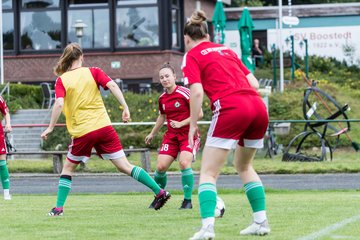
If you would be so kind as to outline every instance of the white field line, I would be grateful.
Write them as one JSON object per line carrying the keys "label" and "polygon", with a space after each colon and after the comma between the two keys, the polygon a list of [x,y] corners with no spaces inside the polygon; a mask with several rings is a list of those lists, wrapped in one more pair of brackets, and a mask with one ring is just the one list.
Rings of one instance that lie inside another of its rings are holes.
{"label": "white field line", "polygon": [[327,235],[336,230],[345,226],[346,225],[360,220],[360,215],[357,215],[350,218],[348,218],[342,221],[329,226],[317,232],[315,232],[309,235],[300,238],[297,240],[314,240],[320,237]]}

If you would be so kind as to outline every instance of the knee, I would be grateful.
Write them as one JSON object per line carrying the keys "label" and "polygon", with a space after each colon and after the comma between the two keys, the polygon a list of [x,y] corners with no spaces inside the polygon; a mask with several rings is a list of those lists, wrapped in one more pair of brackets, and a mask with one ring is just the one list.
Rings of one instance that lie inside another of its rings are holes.
{"label": "knee", "polygon": [[164,164],[160,162],[158,162],[156,168],[157,171],[160,172],[166,172],[167,170],[167,166]]}
{"label": "knee", "polygon": [[181,170],[188,169],[186,168],[191,168],[191,160],[190,162],[185,160],[180,160],[179,162],[179,166]]}
{"label": "knee", "polygon": [[252,165],[250,164],[236,164],[236,168],[239,173],[241,173],[246,172],[252,169]]}

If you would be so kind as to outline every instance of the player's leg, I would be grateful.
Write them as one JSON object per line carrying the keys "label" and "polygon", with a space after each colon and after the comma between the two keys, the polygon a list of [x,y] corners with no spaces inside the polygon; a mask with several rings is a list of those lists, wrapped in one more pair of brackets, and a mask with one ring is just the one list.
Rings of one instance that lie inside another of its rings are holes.
{"label": "player's leg", "polygon": [[222,167],[227,157],[228,151],[235,148],[238,140],[242,133],[247,127],[246,121],[249,117],[243,112],[247,105],[239,104],[234,105],[234,102],[239,102],[238,99],[234,99],[234,95],[230,97],[218,100],[213,103],[213,110],[214,114],[208,131],[207,138],[203,152],[198,193],[199,197],[200,210],[202,221],[202,229],[194,235],[191,239],[204,239],[203,235],[207,233],[209,237],[215,236],[214,230],[215,217],[214,219],[217,193],[216,185],[216,181]]}
{"label": "player's leg", "polygon": [[194,156],[191,152],[187,151],[181,151],[180,153],[179,160],[179,164],[181,172],[181,177],[184,196],[183,202],[182,203],[179,209],[192,209],[192,202],[191,202],[194,183],[194,177],[192,167],[192,163]]}
{"label": "player's leg", "polygon": [[170,193],[160,188],[158,184],[155,181],[145,170],[140,167],[132,165],[128,160],[125,155],[123,157],[112,159],[110,155],[110,161],[114,164],[119,171],[131,176],[132,177],[139,182],[145,185],[151,189],[154,192],[155,196],[155,200],[154,209],[157,210],[161,208],[171,196]]}
{"label": "player's leg", "polygon": [[216,181],[219,175],[221,169],[224,164],[227,155],[229,150],[208,146],[207,145],[204,147],[201,165],[199,185],[198,191],[198,195],[200,207],[200,212],[202,220],[202,227],[200,231],[194,234],[194,235],[191,239],[195,240],[200,239],[213,239],[215,236],[214,229],[215,219],[216,195],[217,197]]}
{"label": "player's leg", "polygon": [[262,183],[252,164],[257,148],[263,148],[263,137],[267,128],[268,122],[267,112],[263,103],[259,97],[257,97],[251,100],[256,106],[257,111],[254,115],[253,121],[248,128],[240,138],[235,154],[235,158],[234,163],[238,173],[244,185],[245,191],[253,212],[253,224],[240,232],[241,235],[264,235],[270,232],[266,214],[266,201],[264,188]]}
{"label": "player's leg", "polygon": [[10,180],[9,173],[6,160],[6,151],[4,147],[3,146],[4,152],[1,152],[0,159],[0,176],[3,189],[4,193],[4,199],[7,200],[11,200],[10,189]]}
{"label": "player's leg", "polygon": [[154,179],[159,186],[164,189],[165,189],[167,182],[167,171],[170,166],[175,159],[174,157],[169,155],[163,154],[159,154],[157,160],[157,164],[156,169],[154,175]]}
{"label": "player's leg", "polygon": [[58,188],[56,206],[47,214],[50,216],[58,216],[63,215],[63,208],[65,204],[67,198],[70,192],[72,184],[72,176],[75,171],[76,167],[78,166],[80,162],[76,162],[72,161],[67,158],[67,159],[64,164],[63,169],[61,173],[58,185]]}
{"label": "player's leg", "polygon": [[78,165],[82,162],[86,162],[90,158],[93,144],[95,136],[94,131],[87,134],[78,138],[74,138],[71,143],[68,149],[67,158],[64,164],[60,177],[58,187],[57,199],[56,206],[47,214],[50,216],[54,216],[63,215],[63,208],[65,204],[67,198],[70,192],[72,184],[72,177],[75,170]]}
{"label": "player's leg", "polygon": [[[158,156],[156,169],[154,175],[154,179],[156,183],[161,187],[159,188],[165,189],[165,188],[167,184],[167,171],[170,166],[174,160],[175,158],[172,156],[164,154],[159,154]],[[157,201],[156,196],[149,206],[150,209],[156,208],[155,207]]]}
{"label": "player's leg", "polygon": [[98,142],[94,146],[97,152],[102,158],[111,160],[114,165],[119,171],[128,175],[134,178],[134,179],[150,188],[154,192],[157,202],[154,207],[156,211],[161,208],[171,196],[170,193],[163,190],[159,186],[151,177],[145,170],[140,167],[131,164],[126,157],[124,152],[119,138],[113,127],[109,126],[104,128],[97,132],[98,136],[97,135]]}
{"label": "player's leg", "polygon": [[166,172],[172,163],[177,157],[178,153],[180,149],[176,140],[176,135],[167,132],[164,136],[159,152],[157,163],[156,170],[154,174],[154,178],[161,188],[165,189],[167,182],[167,174]]}
{"label": "player's leg", "polygon": [[181,171],[182,180],[182,184],[184,195],[184,199],[179,209],[192,209],[192,204],[191,200],[194,183],[194,177],[192,167],[192,163],[196,157],[196,154],[200,146],[200,140],[199,136],[195,137],[194,141],[194,145],[192,149],[190,147],[188,141],[188,135],[187,133],[182,136],[179,136],[180,148],[179,164]]}
{"label": "player's leg", "polygon": [[256,152],[256,148],[249,148],[238,146],[235,153],[235,158],[234,163],[238,173],[244,185],[245,192],[252,209],[253,213],[253,223],[248,227],[240,232],[241,235],[264,235],[269,233],[270,229],[268,225],[266,213],[266,208],[265,193],[264,188],[260,179],[258,175],[255,171],[252,165],[252,161]]}

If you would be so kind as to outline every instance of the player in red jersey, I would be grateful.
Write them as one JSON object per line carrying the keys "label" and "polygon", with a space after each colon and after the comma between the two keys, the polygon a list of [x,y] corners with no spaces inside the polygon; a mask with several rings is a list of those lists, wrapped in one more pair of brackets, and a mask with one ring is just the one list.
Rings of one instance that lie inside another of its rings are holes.
{"label": "player in red jersey", "polygon": [[72,181],[72,176],[80,162],[85,162],[90,158],[93,147],[99,156],[104,159],[110,160],[113,165],[121,172],[127,174],[148,187],[154,192],[156,203],[154,209],[158,210],[164,205],[171,195],[159,187],[146,171],[139,167],[132,165],[128,160],[124,152],[119,138],[111,123],[99,91],[100,85],[105,89],[109,89],[114,96],[123,107],[122,120],[126,123],[130,118],[130,114],[128,106],[118,85],[99,68],[87,67],[82,67],[84,59],[81,47],[75,43],[70,43],[66,47],[53,72],[58,76],[55,89],[56,97],[49,126],[41,135],[42,139],[47,139],[48,135],[52,132],[59,117],[62,111],[65,116],[67,129],[72,138],[72,142],[67,155],[67,160],[64,164],[59,182],[56,206],[49,212],[48,216],[58,216],[63,215],[63,207],[71,189]]}
{"label": "player in red jersey", "polygon": [[0,111],[2,114],[5,120],[5,128],[3,131],[3,127],[1,121],[0,122],[0,133],[1,137],[0,146],[0,173],[1,181],[4,193],[4,199],[7,200],[11,200],[11,196],[9,192],[10,188],[10,184],[9,173],[6,160],[6,152],[7,154],[5,139],[4,135],[4,131],[6,132],[10,132],[12,131],[12,127],[11,127],[9,110],[4,99],[0,96]]}
{"label": "player in red jersey", "polygon": [[264,235],[270,232],[265,209],[265,195],[264,188],[259,177],[252,166],[252,162],[257,148],[263,148],[263,137],[268,125],[268,116],[265,105],[256,90],[258,83],[255,77],[247,70],[234,52],[221,44],[210,43],[205,14],[201,11],[195,11],[190,19],[186,24],[184,30],[184,40],[187,51],[183,61],[182,68],[185,80],[190,86],[190,106],[191,112],[189,136],[189,143],[193,144],[192,140],[197,131],[197,116],[201,108],[204,92],[210,98],[213,115],[202,157],[199,187],[198,191],[202,221],[202,228],[190,239],[215,239],[214,225],[215,221],[214,214],[217,193],[216,181],[230,149],[236,148],[234,162],[237,171],[244,185],[245,191],[253,211],[253,223],[248,227],[240,232],[241,235]]}
{"label": "player in red jersey", "polygon": [[[164,135],[158,157],[156,170],[154,176],[155,180],[161,188],[165,188],[167,181],[167,176],[166,172],[172,163],[177,157],[179,152],[179,164],[182,176],[182,183],[184,194],[184,199],[179,209],[192,209],[192,204],[191,199],[194,182],[194,178],[192,168],[192,162],[199,148],[200,142],[200,138],[198,134],[194,136],[193,147],[190,147],[188,140],[190,113],[190,89],[181,86],[177,86],[175,82],[176,77],[174,68],[169,63],[165,63],[159,71],[159,76],[160,82],[165,89],[165,92],[161,94],[158,101],[159,107],[159,115],[155,125],[149,135],[145,137],[145,143],[149,144],[162,126],[166,119],[167,123],[167,131]],[[202,113],[201,109],[198,118],[202,118]],[[148,207],[150,208],[154,208],[154,202]]]}

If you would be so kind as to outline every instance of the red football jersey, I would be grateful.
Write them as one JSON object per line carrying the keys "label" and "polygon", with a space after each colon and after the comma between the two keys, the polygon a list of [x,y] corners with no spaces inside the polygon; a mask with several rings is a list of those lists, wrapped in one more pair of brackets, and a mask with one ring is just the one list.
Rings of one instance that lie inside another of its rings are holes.
{"label": "red football jersey", "polygon": [[[4,99],[0,96],[0,112],[1,112],[4,117],[8,111],[8,108]],[[1,121],[0,122],[0,133],[4,132],[3,131],[3,129]]]}
{"label": "red football jersey", "polygon": [[189,125],[184,126],[179,129],[175,129],[170,126],[170,120],[182,121],[190,116],[190,90],[187,88],[181,86],[177,86],[175,90],[170,94],[166,92],[160,95],[158,102],[159,104],[159,109],[160,113],[166,115],[167,127],[169,132],[189,132]]}
{"label": "red football jersey", "polygon": [[246,77],[250,72],[243,64],[236,54],[230,49],[220,44],[216,44],[211,42],[202,42],[193,48],[187,53],[185,54],[182,65],[182,69],[184,76],[185,84],[201,83],[206,94],[212,103],[221,98],[227,96],[234,94],[258,94],[250,85]]}

